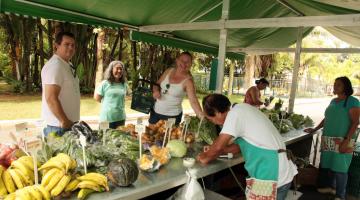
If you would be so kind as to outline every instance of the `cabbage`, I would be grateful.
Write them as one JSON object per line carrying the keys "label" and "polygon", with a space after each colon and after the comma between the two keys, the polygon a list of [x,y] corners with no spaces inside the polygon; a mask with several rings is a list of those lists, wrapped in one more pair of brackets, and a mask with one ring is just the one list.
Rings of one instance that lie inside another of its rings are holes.
{"label": "cabbage", "polygon": [[181,140],[170,140],[167,145],[166,147],[169,148],[170,155],[173,157],[181,157],[185,156],[185,155],[187,151],[187,147],[185,143]]}

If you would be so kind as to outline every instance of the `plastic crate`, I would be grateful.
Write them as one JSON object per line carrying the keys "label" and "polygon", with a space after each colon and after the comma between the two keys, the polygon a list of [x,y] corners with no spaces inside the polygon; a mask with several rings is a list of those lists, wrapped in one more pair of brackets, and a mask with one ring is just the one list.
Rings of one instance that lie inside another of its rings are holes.
{"label": "plastic crate", "polygon": [[149,81],[141,79],[138,81],[143,83],[137,87],[133,92],[132,96],[131,109],[147,114],[149,114],[150,110],[153,108],[155,101],[152,95],[152,85],[158,85],[155,83],[153,83]]}

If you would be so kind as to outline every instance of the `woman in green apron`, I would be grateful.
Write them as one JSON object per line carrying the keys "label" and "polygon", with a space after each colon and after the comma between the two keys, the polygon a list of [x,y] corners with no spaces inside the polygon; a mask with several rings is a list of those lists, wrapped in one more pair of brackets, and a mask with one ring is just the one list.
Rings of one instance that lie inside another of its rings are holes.
{"label": "woman in green apron", "polygon": [[[271,200],[284,200],[289,189],[294,176],[298,173],[296,167],[287,157],[286,153],[286,147],[278,131],[269,119],[255,107],[245,103],[237,104],[230,108],[230,102],[227,97],[219,94],[212,94],[207,96],[203,100],[203,108],[206,117],[215,124],[224,126],[223,127],[219,136],[206,152],[199,154],[197,158],[201,163],[205,164],[217,158],[219,155],[229,153],[239,153],[240,149],[245,162],[245,168],[248,172],[250,177],[246,181],[246,193],[247,199],[254,200],[262,199]],[[230,141],[234,141],[233,145]]]}
{"label": "woman in green apron", "polygon": [[321,148],[319,186],[318,191],[321,193],[326,193],[335,194],[337,200],[345,199],[346,193],[346,188],[348,176],[348,170],[352,159],[352,155],[356,134],[355,134],[359,121],[359,114],[360,107],[359,100],[351,95],[353,94],[353,89],[350,80],[346,77],[337,77],[334,84],[333,93],[338,96],[331,101],[325,112],[325,117],[316,128],[305,129],[306,132],[313,133],[323,127],[323,134],[321,140]]}

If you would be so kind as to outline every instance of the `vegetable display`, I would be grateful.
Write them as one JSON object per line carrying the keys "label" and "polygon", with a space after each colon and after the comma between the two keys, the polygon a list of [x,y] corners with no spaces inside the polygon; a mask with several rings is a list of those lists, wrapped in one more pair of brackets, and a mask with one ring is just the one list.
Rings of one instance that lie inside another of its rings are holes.
{"label": "vegetable display", "polygon": [[216,125],[205,119],[201,122],[200,128],[199,129],[200,119],[198,118],[193,116],[191,117],[190,118],[190,122],[189,124],[188,131],[194,134],[194,136],[196,132],[199,131],[199,138],[209,145],[211,145],[213,142],[218,136]]}
{"label": "vegetable display", "polygon": [[109,164],[108,169],[109,167],[108,174],[109,180],[114,184],[118,186],[128,186],[135,182],[137,180],[139,173],[139,171],[135,162],[134,161],[127,158],[121,158],[123,159],[114,160]]}

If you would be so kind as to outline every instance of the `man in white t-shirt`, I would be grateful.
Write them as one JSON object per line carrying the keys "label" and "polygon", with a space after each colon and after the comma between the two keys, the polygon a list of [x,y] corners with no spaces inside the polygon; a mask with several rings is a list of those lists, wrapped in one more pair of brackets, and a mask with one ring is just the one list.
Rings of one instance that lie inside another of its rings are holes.
{"label": "man in white t-shirt", "polygon": [[80,120],[80,99],[79,80],[76,75],[76,71],[72,67],[70,61],[75,52],[75,38],[73,34],[68,32],[60,32],[56,35],[55,42],[55,53],[44,66],[41,72],[42,86],[42,118],[46,123],[47,125],[44,130],[45,137],[51,132],[55,132],[59,135],[61,135],[67,130],[69,130],[74,122]]}
{"label": "man in white t-shirt", "polygon": [[[274,199],[281,200],[285,199],[287,193],[291,185],[293,178],[297,173],[297,169],[293,162],[287,158],[286,147],[278,131],[267,117],[263,113],[253,106],[244,103],[238,104],[230,108],[231,104],[229,100],[226,96],[219,94],[213,94],[206,96],[203,100],[203,107],[206,117],[215,124],[220,125],[224,125],[219,136],[210,147],[208,151],[198,154],[198,160],[205,164],[215,159],[221,154],[231,152],[237,154],[240,150],[245,162],[245,169],[248,171],[250,178],[246,180],[247,186],[246,193],[247,199]],[[230,144],[233,139],[234,143]]]}

